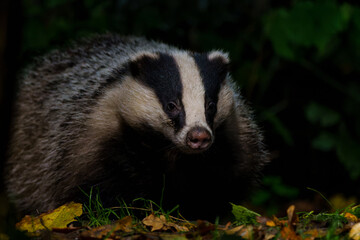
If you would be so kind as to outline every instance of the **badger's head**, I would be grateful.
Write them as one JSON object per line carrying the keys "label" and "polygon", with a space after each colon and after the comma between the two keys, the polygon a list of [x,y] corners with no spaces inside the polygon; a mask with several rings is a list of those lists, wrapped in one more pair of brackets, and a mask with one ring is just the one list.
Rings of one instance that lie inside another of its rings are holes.
{"label": "badger's head", "polygon": [[179,149],[186,153],[194,153],[201,152],[209,148],[215,140],[214,131],[232,112],[234,101],[233,91],[230,86],[227,68],[229,61],[227,55],[219,51],[201,54],[182,51],[167,53],[159,53],[143,52],[138,54],[129,61],[128,70],[119,87],[116,95],[120,97],[119,108],[121,118],[134,128],[140,129],[144,127],[149,127],[155,131],[160,132]]}

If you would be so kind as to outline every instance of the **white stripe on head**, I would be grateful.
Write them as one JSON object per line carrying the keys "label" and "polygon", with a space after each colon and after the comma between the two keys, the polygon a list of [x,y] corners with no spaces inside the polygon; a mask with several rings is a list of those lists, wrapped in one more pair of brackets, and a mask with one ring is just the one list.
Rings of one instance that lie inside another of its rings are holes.
{"label": "white stripe on head", "polygon": [[183,85],[182,100],[185,109],[186,119],[186,123],[184,128],[180,130],[179,136],[179,140],[185,141],[186,135],[190,128],[197,126],[207,129],[211,134],[212,132],[207,123],[205,113],[205,90],[201,76],[199,71],[194,60],[188,53],[184,52],[177,52],[174,56],[179,68],[181,80]]}

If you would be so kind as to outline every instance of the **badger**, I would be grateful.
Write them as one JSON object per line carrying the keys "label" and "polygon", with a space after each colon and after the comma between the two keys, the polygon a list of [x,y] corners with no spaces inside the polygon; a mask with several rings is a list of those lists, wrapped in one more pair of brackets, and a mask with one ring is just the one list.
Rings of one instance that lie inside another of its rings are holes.
{"label": "badger", "polygon": [[219,215],[228,208],[229,202],[245,198],[256,183],[262,168],[268,160],[262,134],[254,120],[252,112],[241,96],[228,71],[230,61],[227,53],[217,50],[201,53],[184,50],[166,44],[137,37],[125,37],[110,33],[81,40],[59,50],[54,50],[43,57],[37,58],[33,64],[25,70],[20,82],[15,107],[9,153],[4,175],[8,194],[21,214],[48,211],[70,201],[82,198],[83,192],[93,187],[98,188],[102,200],[107,204],[115,204],[119,198],[129,201],[139,197],[160,201],[169,206],[179,204],[181,212],[190,217],[202,218]]}

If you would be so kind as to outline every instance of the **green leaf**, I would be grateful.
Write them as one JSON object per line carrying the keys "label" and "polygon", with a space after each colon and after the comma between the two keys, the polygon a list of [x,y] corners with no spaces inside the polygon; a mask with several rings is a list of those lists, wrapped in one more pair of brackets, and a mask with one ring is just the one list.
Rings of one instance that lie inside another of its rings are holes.
{"label": "green leaf", "polygon": [[336,145],[337,144],[337,140],[335,136],[332,134],[328,132],[321,132],[316,138],[312,140],[312,144],[313,148],[324,151],[329,151],[333,149]]}
{"label": "green leaf", "polygon": [[240,205],[236,205],[232,203],[230,203],[232,206],[232,213],[234,216],[238,224],[255,224],[256,222],[256,217],[261,215],[244,207]]}
{"label": "green leaf", "polygon": [[275,52],[280,56],[289,59],[294,59],[295,55],[294,51],[289,44],[289,42],[286,36],[286,32],[288,29],[287,21],[288,23],[289,16],[288,12],[284,9],[277,9],[279,10],[272,11],[269,15],[264,18],[264,30],[267,35],[271,41],[273,45]]}
{"label": "green leaf", "polygon": [[264,19],[265,33],[269,38],[273,45],[275,52],[280,56],[291,60],[295,60],[303,54],[302,48],[316,47],[318,56],[323,56],[326,52],[330,43],[334,39],[335,35],[344,30],[348,24],[351,14],[351,8],[347,3],[340,6],[334,1],[296,1],[291,9],[285,9],[281,8],[271,11]]}
{"label": "green leaf", "polygon": [[284,184],[280,176],[265,176],[263,180],[263,184],[270,187],[273,194],[273,195],[290,198],[293,198],[297,196],[299,192],[297,188],[290,186]]}
{"label": "green leaf", "polygon": [[345,3],[341,5],[340,10],[341,18],[344,25],[347,24],[350,20],[352,16],[352,14],[356,8],[353,6],[347,3]]}
{"label": "green leaf", "polygon": [[315,102],[310,102],[312,103],[308,104],[305,110],[306,117],[308,121],[314,124],[319,124],[324,127],[329,127],[339,123],[340,119],[340,114],[330,109]]}
{"label": "green leaf", "polygon": [[263,204],[270,200],[272,197],[271,193],[268,191],[262,189],[258,189],[260,190],[255,191],[251,197],[251,203],[258,206]]}

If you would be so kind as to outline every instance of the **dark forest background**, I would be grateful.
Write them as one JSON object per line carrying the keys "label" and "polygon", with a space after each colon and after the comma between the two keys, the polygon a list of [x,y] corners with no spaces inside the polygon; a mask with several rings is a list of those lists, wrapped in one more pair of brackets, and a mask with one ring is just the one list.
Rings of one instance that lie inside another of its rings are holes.
{"label": "dark forest background", "polygon": [[[71,40],[109,31],[127,35],[138,35],[195,51],[207,51],[213,49],[222,49],[230,54],[232,76],[241,87],[242,93],[255,111],[257,121],[262,128],[271,154],[272,162],[265,169],[262,187],[249,198],[248,205],[265,214],[281,213],[290,203],[296,203],[299,210],[325,210],[329,208],[319,194],[307,187],[318,190],[337,207],[343,207],[351,203],[359,203],[360,193],[360,9],[355,2],[330,0],[308,1],[232,0],[175,0],[171,1],[151,0],[24,0],[20,1],[2,0],[0,4],[0,59],[1,169],[3,166],[10,125],[11,106],[16,90],[16,78],[22,68],[31,62],[32,58],[55,48],[69,44]],[[7,215],[8,210],[3,192],[0,196],[0,217]],[[233,191],[242,191],[235,186]]]}

